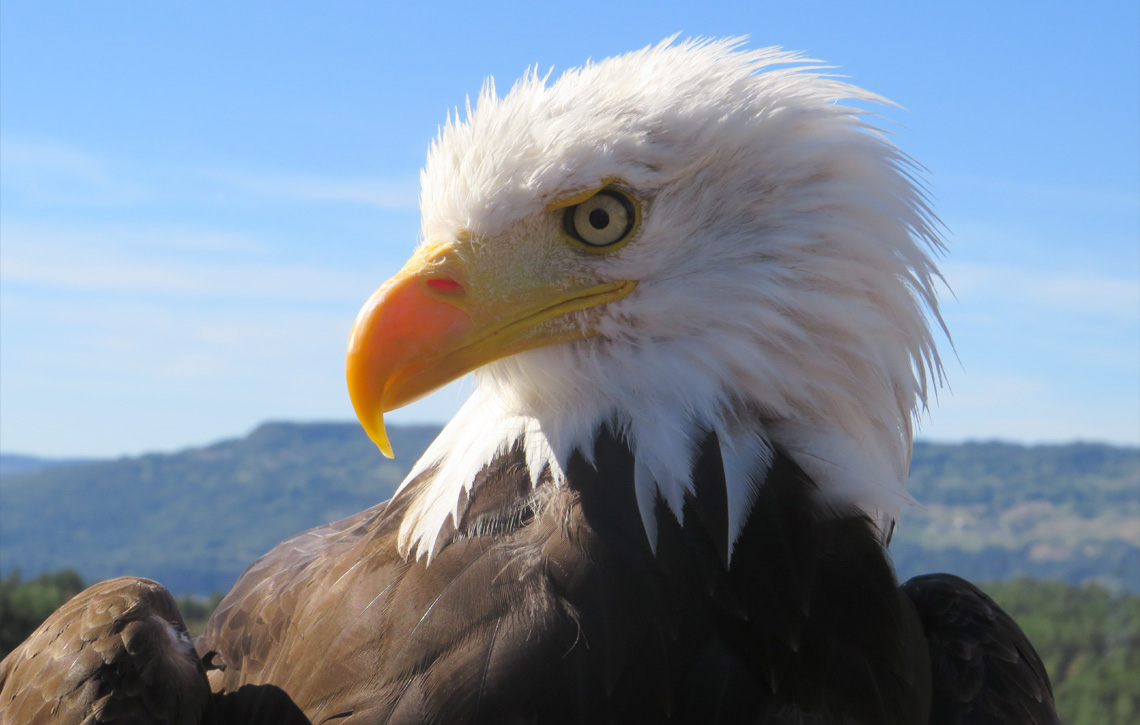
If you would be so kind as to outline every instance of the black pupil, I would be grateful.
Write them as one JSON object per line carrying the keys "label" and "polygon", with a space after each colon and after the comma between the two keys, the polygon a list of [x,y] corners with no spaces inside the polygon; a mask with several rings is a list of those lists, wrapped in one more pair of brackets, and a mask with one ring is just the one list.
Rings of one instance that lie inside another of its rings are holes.
{"label": "black pupil", "polygon": [[589,213],[589,222],[592,227],[597,230],[601,230],[607,227],[610,222],[610,216],[608,212],[600,208],[596,208]]}

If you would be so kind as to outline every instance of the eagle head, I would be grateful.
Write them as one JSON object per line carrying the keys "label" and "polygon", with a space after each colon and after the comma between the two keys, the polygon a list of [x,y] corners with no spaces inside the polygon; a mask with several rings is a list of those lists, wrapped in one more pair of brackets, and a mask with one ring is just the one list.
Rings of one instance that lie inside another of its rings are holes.
{"label": "eagle head", "polygon": [[589,460],[599,427],[607,426],[627,442],[636,459],[636,488],[648,536],[654,541],[652,502],[658,494],[679,517],[698,442],[713,431],[721,445],[733,534],[739,531],[756,491],[745,471],[778,448],[792,456],[819,484],[820,495],[859,505],[885,529],[908,499],[904,486],[915,418],[927,401],[928,381],[942,376],[929,320],[940,324],[932,256],[942,248],[913,163],[888,141],[867,112],[844,102],[883,103],[880,97],[821,73],[819,66],[777,49],[742,51],[739,41],[670,41],[569,71],[552,83],[532,71],[501,98],[490,80],[464,119],[449,118],[429,152],[421,178],[422,242],[404,269],[375,293],[356,319],[346,366],[353,405],[368,434],[390,456],[382,415],[474,370],[475,393],[408,477],[433,469],[435,482],[410,506],[400,542],[426,555],[446,518],[456,515],[479,469],[514,444],[522,445],[534,485],[562,485],[568,458],[577,450]]}

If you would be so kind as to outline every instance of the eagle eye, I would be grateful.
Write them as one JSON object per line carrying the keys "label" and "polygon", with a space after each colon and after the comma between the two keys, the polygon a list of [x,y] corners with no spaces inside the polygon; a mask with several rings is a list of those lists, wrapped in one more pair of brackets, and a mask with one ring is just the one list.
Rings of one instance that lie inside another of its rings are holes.
{"label": "eagle eye", "polygon": [[564,213],[564,225],[566,233],[578,241],[593,248],[610,247],[628,238],[636,225],[637,215],[634,203],[628,196],[614,189],[604,189],[598,193],[582,202],[566,209]]}

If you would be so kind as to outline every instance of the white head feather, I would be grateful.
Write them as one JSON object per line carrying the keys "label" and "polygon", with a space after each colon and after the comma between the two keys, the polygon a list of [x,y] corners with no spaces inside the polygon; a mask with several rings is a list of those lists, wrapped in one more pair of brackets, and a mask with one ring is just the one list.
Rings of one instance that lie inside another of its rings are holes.
{"label": "white head feather", "polygon": [[403,549],[426,555],[478,470],[522,436],[533,481],[547,468],[557,486],[575,448],[589,457],[599,425],[614,425],[636,455],[635,482],[649,539],[656,541],[650,503],[658,492],[678,517],[691,482],[692,454],[706,431],[717,432],[727,475],[731,547],[753,503],[756,485],[746,474],[781,448],[816,480],[825,498],[858,504],[885,528],[910,499],[904,491],[915,419],[926,404],[928,380],[942,375],[927,315],[941,324],[934,285],[939,275],[929,255],[942,249],[911,161],[889,143],[863,112],[840,101],[883,103],[880,97],[821,74],[799,56],[772,49],[741,52],[738,41],[670,41],[568,72],[554,83],[530,73],[500,99],[489,81],[465,120],[449,120],[432,147],[422,177],[423,237],[430,241],[467,233],[490,243],[538,215],[558,195],[620,179],[645,205],[641,230],[628,246],[590,262],[595,280],[638,280],[635,292],[605,307],[598,338],[531,350],[477,370],[475,393],[414,468],[408,480],[435,465],[434,483],[412,503],[401,533]]}

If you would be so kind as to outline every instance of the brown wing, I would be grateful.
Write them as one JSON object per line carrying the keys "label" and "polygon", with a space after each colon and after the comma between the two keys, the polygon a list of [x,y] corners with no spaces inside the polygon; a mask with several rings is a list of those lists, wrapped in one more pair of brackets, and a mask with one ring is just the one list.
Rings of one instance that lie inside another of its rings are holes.
{"label": "brown wing", "polygon": [[[514,558],[513,552],[492,544],[494,526],[482,514],[480,496],[470,500],[471,525],[484,535],[457,535],[429,568],[424,561],[406,561],[398,552],[395,539],[408,498],[400,497],[339,522],[305,532],[279,545],[249,568],[216,610],[198,644],[220,703],[237,696],[244,712],[304,711],[312,721],[372,722],[389,716],[391,722],[422,722],[445,716],[459,722],[459,714],[489,710],[478,694],[468,700],[466,693],[483,691],[500,680],[495,666],[503,652],[511,654],[516,634],[532,631],[521,624],[508,633],[503,621],[518,607],[526,586],[490,586]],[[512,490],[495,492],[513,503],[526,500],[531,490],[527,475],[495,476],[507,467],[526,473],[513,455],[485,472]],[[573,643],[573,636],[544,654],[556,661]],[[515,514],[505,515],[517,527]]]}
{"label": "brown wing", "polygon": [[1026,636],[1010,616],[982,591],[967,581],[949,574],[935,574],[911,578],[902,588],[913,602],[926,632],[932,665],[932,723],[951,725],[965,723],[1015,725],[1051,725],[1059,722],[1048,677],[1042,662]]}
{"label": "brown wing", "polygon": [[317,708],[315,720],[331,714],[314,703],[335,709],[344,691],[358,685],[362,678],[353,654],[361,649],[355,645],[354,621],[369,610],[372,599],[389,583],[394,566],[383,557],[387,550],[395,560],[394,542],[375,533],[385,522],[386,502],[344,520],[307,531],[283,542],[250,566],[216,609],[197,645],[207,667],[211,688],[222,696],[217,702],[228,712],[233,701],[240,701],[241,711],[291,720],[300,712],[293,703],[304,703],[306,709]]}
{"label": "brown wing", "polygon": [[213,721],[212,699],[205,674],[173,599],[165,587],[146,579],[124,577],[101,582],[81,592],[48,618],[31,636],[0,663],[0,723],[20,725],[119,722],[187,725]]}

